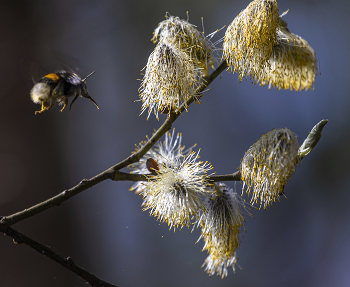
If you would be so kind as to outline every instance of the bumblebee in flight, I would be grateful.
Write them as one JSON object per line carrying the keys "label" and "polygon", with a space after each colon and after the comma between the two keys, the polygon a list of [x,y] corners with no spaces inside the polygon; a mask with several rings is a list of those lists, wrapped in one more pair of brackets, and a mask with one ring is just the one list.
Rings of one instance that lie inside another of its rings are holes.
{"label": "bumblebee in flight", "polygon": [[57,102],[64,107],[60,111],[62,112],[68,104],[68,97],[74,96],[69,109],[70,110],[72,106],[76,99],[80,96],[84,97],[90,100],[99,108],[97,104],[89,95],[87,91],[86,79],[90,76],[95,73],[95,71],[90,74],[83,80],[76,74],[71,72],[65,71],[57,71],[57,72],[48,74],[43,77],[35,84],[30,93],[32,101],[37,104],[41,104],[41,110],[34,113],[36,114],[41,113],[53,107],[56,101]]}

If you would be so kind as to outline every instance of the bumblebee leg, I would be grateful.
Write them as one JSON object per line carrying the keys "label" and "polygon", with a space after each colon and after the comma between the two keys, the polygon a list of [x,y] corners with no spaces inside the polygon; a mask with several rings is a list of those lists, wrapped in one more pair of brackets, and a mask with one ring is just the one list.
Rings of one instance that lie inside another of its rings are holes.
{"label": "bumblebee leg", "polygon": [[76,100],[78,98],[79,94],[75,96],[70,105],[69,109],[70,111],[73,104]]}
{"label": "bumblebee leg", "polygon": [[62,97],[63,97],[64,91],[64,83],[62,80],[58,82],[57,86],[53,89],[51,99],[51,103],[48,109],[54,106],[56,100]]}
{"label": "bumblebee leg", "polygon": [[62,112],[64,110],[68,103],[68,98],[64,96],[61,98],[60,104],[63,103],[63,108],[59,111]]}
{"label": "bumblebee leg", "polygon": [[49,103],[47,101],[43,101],[42,103],[41,110],[39,111],[35,111],[35,114],[41,113],[46,110],[49,109],[47,104]]}

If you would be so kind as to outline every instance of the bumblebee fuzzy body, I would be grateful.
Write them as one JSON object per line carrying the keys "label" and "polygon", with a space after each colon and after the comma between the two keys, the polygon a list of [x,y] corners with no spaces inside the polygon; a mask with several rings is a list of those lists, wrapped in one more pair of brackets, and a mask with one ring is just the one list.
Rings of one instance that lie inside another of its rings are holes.
{"label": "bumblebee fuzzy body", "polygon": [[[69,97],[74,96],[74,97],[70,105],[70,108],[79,95],[80,96],[87,98],[93,102],[98,108],[98,106],[94,100],[90,97],[87,91],[87,87],[85,81],[87,77],[83,80],[78,76],[74,73],[66,71],[57,71],[57,72],[49,74],[40,79],[34,86],[31,91],[31,98],[34,103],[41,104],[41,110],[35,112],[35,114],[40,113],[51,108],[57,102],[61,105],[63,104],[62,112],[67,105]],[[88,77],[93,74],[92,72]]]}

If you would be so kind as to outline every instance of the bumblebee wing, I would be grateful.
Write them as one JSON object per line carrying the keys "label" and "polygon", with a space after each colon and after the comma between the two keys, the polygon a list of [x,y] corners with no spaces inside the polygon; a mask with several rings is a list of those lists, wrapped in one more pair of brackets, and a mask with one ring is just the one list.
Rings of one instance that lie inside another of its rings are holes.
{"label": "bumblebee wing", "polygon": [[62,70],[67,71],[74,74],[80,74],[80,68],[82,67],[81,63],[78,59],[59,51],[53,49],[48,47],[51,53],[62,69]]}
{"label": "bumblebee wing", "polygon": [[64,77],[66,81],[70,83],[71,84],[76,86],[81,85],[82,81],[80,77],[77,74],[73,73],[66,73]]}

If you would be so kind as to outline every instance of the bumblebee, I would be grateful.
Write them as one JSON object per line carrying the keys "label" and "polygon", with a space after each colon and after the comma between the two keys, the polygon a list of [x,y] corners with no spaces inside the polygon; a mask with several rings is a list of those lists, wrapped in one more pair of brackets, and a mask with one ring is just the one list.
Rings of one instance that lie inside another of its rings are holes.
{"label": "bumblebee", "polygon": [[68,104],[68,97],[74,96],[69,109],[70,110],[73,104],[79,96],[85,97],[94,103],[99,110],[99,108],[97,104],[89,95],[87,91],[87,86],[85,82],[88,77],[95,73],[95,71],[90,74],[83,80],[76,74],[71,72],[65,71],[57,71],[57,72],[48,74],[43,77],[35,84],[30,93],[32,101],[37,104],[41,104],[41,110],[34,113],[36,114],[41,113],[53,107],[56,101],[57,102],[64,107],[60,111],[62,112]]}

